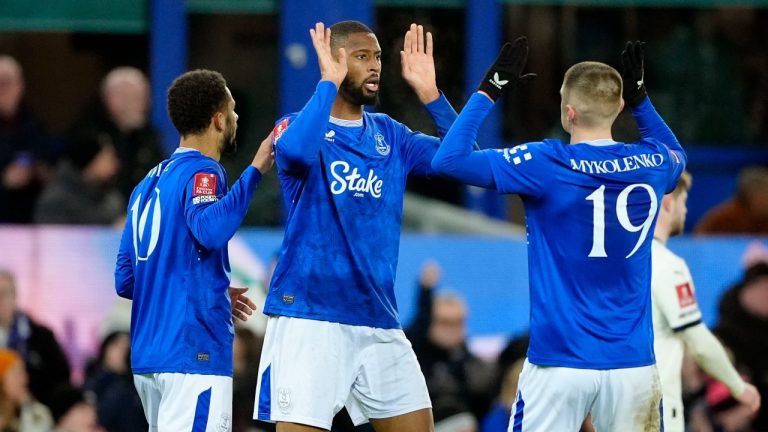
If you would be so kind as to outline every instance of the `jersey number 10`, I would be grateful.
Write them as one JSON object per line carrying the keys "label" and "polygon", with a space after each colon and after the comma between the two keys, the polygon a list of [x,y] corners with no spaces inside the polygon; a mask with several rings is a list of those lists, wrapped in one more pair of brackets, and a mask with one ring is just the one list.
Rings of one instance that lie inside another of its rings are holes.
{"label": "jersey number 10", "polygon": [[[160,226],[162,215],[160,201],[160,190],[156,187],[153,194],[145,205],[139,216],[139,207],[141,200],[141,193],[136,199],[131,209],[131,216],[134,250],[136,255],[137,261],[145,261],[150,257],[156,246],[159,238],[160,230]],[[147,228],[150,228],[149,239],[145,236]],[[146,253],[142,256],[142,252]]]}
{"label": "jersey number 10", "polygon": [[[633,249],[625,258],[629,258],[635,254],[646,238],[650,229],[653,224],[658,204],[656,195],[652,187],[646,184],[632,184],[621,191],[618,196],[616,203],[616,214],[619,222],[625,230],[634,233],[639,231],[640,235]],[[598,258],[608,256],[605,249],[605,184],[601,186],[584,199],[594,202],[593,203],[593,239],[592,248],[588,256]],[[630,220],[627,208],[627,204],[630,193],[637,188],[643,189],[648,193],[650,200],[650,205],[646,219],[640,226],[634,226]]]}

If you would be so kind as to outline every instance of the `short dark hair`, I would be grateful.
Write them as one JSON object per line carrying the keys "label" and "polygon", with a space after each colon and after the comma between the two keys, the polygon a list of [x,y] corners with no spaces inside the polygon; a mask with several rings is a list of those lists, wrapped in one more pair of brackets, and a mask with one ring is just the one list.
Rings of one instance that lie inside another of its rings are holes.
{"label": "short dark hair", "polygon": [[207,128],[213,115],[217,112],[223,112],[228,100],[226,88],[227,84],[223,76],[218,72],[201,69],[187,72],[175,79],[168,91],[167,100],[167,107],[170,118],[175,127],[182,136],[193,135],[204,132]]}
{"label": "short dark hair", "polygon": [[334,51],[345,44],[350,34],[359,33],[374,33],[369,27],[360,21],[349,20],[339,22],[329,27],[331,31],[331,49]]}

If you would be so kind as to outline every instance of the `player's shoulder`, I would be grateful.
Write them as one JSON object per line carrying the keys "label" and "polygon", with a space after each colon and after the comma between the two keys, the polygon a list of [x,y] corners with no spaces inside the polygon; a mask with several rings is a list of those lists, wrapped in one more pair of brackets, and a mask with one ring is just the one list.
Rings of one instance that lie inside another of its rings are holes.
{"label": "player's shoulder", "polygon": [[625,147],[641,152],[648,152],[659,151],[664,150],[666,153],[667,147],[664,143],[657,139],[652,137],[646,137],[640,139],[636,141],[626,143]]}
{"label": "player's shoulder", "polygon": [[163,169],[167,172],[170,172],[181,178],[190,176],[199,172],[211,173],[223,175],[223,168],[221,164],[212,158],[202,154],[198,151],[187,151],[182,154],[177,155],[169,160],[169,164]]}
{"label": "player's shoulder", "polygon": [[551,143],[544,141],[528,142],[519,144],[504,148],[490,149],[490,155],[497,155],[502,158],[508,163],[515,166],[523,164],[527,165],[532,162],[535,164],[547,160],[551,159],[556,152],[553,147],[557,143]]}
{"label": "player's shoulder", "polygon": [[687,268],[687,265],[684,259],[676,254],[661,242],[654,240],[652,243],[652,260],[655,267],[662,267],[678,269]]}
{"label": "player's shoulder", "polygon": [[377,127],[386,126],[388,127],[403,128],[410,130],[406,125],[393,118],[387,114],[383,113],[373,112],[364,112],[363,114],[365,122],[376,125]]}
{"label": "player's shoulder", "polygon": [[289,126],[292,121],[298,116],[299,112],[293,112],[285,115],[281,117],[275,122],[273,130],[273,141],[277,141],[282,135]]}
{"label": "player's shoulder", "polygon": [[292,112],[294,113],[289,113],[284,115],[276,120],[274,124],[275,124],[275,126],[279,125],[282,123],[289,123],[295,119],[300,113],[301,112]]}

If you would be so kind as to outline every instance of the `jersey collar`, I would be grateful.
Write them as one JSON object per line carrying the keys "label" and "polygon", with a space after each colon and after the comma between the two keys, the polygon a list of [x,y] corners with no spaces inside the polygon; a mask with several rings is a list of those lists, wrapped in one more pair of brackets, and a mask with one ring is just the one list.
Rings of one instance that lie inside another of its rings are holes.
{"label": "jersey collar", "polygon": [[363,118],[352,120],[341,119],[330,116],[329,122],[338,126],[347,127],[363,127]]}

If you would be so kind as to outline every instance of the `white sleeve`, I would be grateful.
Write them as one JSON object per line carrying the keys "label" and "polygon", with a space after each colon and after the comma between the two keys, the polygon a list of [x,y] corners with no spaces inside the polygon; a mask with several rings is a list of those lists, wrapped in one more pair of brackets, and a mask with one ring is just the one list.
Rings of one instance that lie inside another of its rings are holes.
{"label": "white sleeve", "polygon": [[706,326],[702,323],[688,328],[678,334],[684,341],[687,347],[693,355],[696,361],[702,368],[705,372],[728,387],[732,395],[737,396],[743,392],[745,387],[744,382],[730,361],[724,348],[717,338],[712,334]]}
{"label": "white sleeve", "polygon": [[666,257],[669,261],[657,264],[657,257],[654,257],[654,264],[652,279],[653,299],[673,332],[678,332],[701,322],[701,314],[696,299],[694,285],[687,265],[680,259],[671,254]]}

